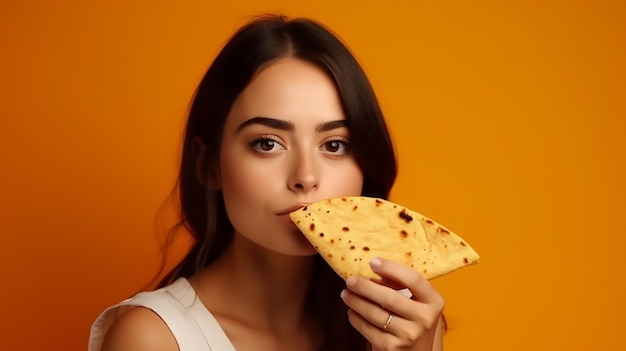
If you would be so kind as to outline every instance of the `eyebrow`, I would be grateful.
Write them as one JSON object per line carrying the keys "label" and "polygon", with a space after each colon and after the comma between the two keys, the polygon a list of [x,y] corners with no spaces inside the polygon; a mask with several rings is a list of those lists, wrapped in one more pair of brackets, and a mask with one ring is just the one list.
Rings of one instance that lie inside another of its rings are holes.
{"label": "eyebrow", "polygon": [[[284,120],[273,118],[258,116],[247,120],[238,126],[236,133],[251,125],[258,124],[266,126],[271,128],[288,131],[292,131],[296,128],[293,123]],[[332,130],[344,127],[347,127],[347,122],[344,120],[335,120],[321,123],[316,129],[317,132],[323,132]]]}

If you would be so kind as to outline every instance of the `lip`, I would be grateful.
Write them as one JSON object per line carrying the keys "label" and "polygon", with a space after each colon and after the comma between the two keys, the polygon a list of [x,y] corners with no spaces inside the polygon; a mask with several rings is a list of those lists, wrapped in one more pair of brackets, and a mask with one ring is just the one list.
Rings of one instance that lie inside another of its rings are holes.
{"label": "lip", "polygon": [[300,209],[308,205],[308,203],[300,203],[295,205],[294,205],[287,208],[276,213],[277,215],[282,216],[287,215],[292,212]]}

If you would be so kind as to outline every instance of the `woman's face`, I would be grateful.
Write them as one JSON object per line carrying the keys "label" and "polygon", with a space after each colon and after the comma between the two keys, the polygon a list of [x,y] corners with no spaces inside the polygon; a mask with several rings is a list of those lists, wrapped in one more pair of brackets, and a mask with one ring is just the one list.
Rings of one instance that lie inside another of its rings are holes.
{"label": "woman's face", "polygon": [[285,58],[272,63],[260,71],[235,101],[229,114],[224,128],[220,156],[218,184],[222,191],[227,212],[238,236],[242,235],[261,246],[274,251],[290,255],[310,255],[316,252],[286,215],[290,212],[311,202],[333,197],[360,195],[364,176],[350,153],[349,135],[339,97],[333,82],[322,70],[311,64],[297,59]]}

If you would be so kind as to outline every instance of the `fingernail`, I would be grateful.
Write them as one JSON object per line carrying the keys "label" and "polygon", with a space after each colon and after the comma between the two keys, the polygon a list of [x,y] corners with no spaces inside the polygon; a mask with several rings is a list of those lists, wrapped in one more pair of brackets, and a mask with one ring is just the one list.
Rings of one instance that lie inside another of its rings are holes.
{"label": "fingernail", "polygon": [[370,265],[373,267],[377,267],[381,266],[382,262],[380,259],[375,257],[370,260]]}
{"label": "fingernail", "polygon": [[340,296],[343,300],[345,298],[347,294],[346,289],[343,289],[340,294]]}
{"label": "fingernail", "polygon": [[356,278],[352,277],[348,277],[350,278],[347,278],[346,283],[348,287],[353,286],[356,282]]}

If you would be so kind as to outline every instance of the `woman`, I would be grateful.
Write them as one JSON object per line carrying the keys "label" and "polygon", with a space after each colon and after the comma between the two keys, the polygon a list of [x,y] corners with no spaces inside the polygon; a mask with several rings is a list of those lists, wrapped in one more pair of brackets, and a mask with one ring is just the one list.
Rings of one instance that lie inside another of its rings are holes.
{"label": "woman", "polygon": [[[392,143],[375,95],[363,71],[347,49],[329,30],[312,20],[265,16],[246,25],[233,36],[213,62],[196,91],[186,128],[179,181],[183,225],[194,235],[195,242],[189,253],[163,280],[159,290],[140,294],[106,310],[93,325],[89,350],[304,350],[441,350],[443,299],[420,273],[394,262],[374,259],[371,268],[385,279],[382,283],[353,276],[345,282],[333,272],[291,222],[286,214],[309,203],[331,197],[359,195],[387,198],[396,176],[396,163]],[[406,288],[414,295],[409,299],[396,292]]]}

